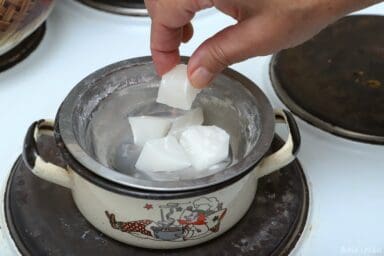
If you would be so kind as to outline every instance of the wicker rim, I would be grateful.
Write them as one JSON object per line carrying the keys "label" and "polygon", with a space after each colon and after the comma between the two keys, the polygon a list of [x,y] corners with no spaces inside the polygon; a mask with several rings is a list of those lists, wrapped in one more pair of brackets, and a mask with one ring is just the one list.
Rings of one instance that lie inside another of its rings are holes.
{"label": "wicker rim", "polygon": [[5,32],[10,28],[14,21],[18,20],[22,20],[28,13],[28,12],[35,1],[31,0],[0,0],[0,34]]}

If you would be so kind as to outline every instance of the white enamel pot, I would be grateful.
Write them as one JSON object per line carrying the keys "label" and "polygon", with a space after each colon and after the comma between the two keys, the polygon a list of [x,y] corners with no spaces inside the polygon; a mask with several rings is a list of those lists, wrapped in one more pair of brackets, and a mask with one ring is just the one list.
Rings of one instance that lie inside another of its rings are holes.
{"label": "white enamel pot", "polygon": [[[199,244],[221,235],[237,223],[245,214],[253,201],[256,193],[258,179],[275,171],[293,161],[300,145],[300,135],[293,116],[285,110],[272,110],[268,101],[262,92],[250,81],[236,72],[228,69],[224,71],[211,87],[223,87],[202,92],[197,100],[207,116],[207,121],[220,125],[231,135],[232,162],[222,170],[193,179],[178,179],[174,181],[154,181],[145,177],[139,177],[130,174],[131,162],[124,171],[120,165],[114,165],[107,161],[111,154],[110,145],[119,148],[116,141],[125,140],[118,131],[119,119],[136,111],[121,106],[120,96],[127,102],[126,97],[140,98],[143,83],[148,85],[145,95],[155,90],[159,80],[155,73],[150,57],[144,57],[117,63],[100,70],[79,83],[64,101],[59,110],[55,121],[41,120],[32,124],[27,133],[24,144],[23,157],[26,164],[35,175],[43,179],[70,189],[77,207],[86,219],[99,230],[109,236],[124,243],[145,248],[164,249],[182,248]],[[55,136],[56,142],[67,164],[65,167],[57,166],[40,157],[37,141],[41,135]],[[283,147],[273,154],[266,156],[274,135],[274,127],[277,122],[286,124],[289,130],[289,135]],[[220,122],[223,118],[231,119],[230,109],[237,108],[237,122]],[[229,101],[224,97],[241,98],[241,104],[235,100],[227,108],[221,103]],[[138,103],[131,99],[138,109],[148,112],[148,105]],[[215,108],[212,103],[219,104],[222,111],[210,111]],[[233,93],[221,95],[227,89]],[[115,111],[110,116],[109,107]],[[120,108],[125,110],[120,116]]]}

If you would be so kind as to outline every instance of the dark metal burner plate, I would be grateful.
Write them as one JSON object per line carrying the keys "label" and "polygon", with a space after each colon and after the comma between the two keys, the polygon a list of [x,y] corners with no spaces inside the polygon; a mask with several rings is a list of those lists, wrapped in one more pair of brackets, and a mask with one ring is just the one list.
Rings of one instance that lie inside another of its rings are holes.
{"label": "dark metal burner plate", "polygon": [[[77,209],[73,202],[70,191],[37,178],[25,167],[20,157],[13,168],[9,179],[5,196],[5,207],[6,219],[13,239],[23,255],[132,255],[194,255],[257,255],[286,255],[292,250],[302,233],[307,217],[309,201],[308,188],[302,169],[297,160],[288,166],[273,174],[260,180],[256,198],[248,213],[236,226],[219,238],[201,245],[190,248],[168,251],[161,251],[141,249],[123,244],[108,238],[98,231],[85,220]],[[42,137],[39,144],[40,152],[47,159],[55,159],[56,164],[64,164],[56,147],[49,146],[54,145],[52,139]],[[276,138],[271,149],[276,150],[282,143],[280,139]]]}
{"label": "dark metal burner plate", "polygon": [[273,85],[279,97],[287,107],[303,119],[319,128],[343,137],[366,142],[384,144],[384,24],[384,16],[357,15],[343,18],[323,31],[311,40],[295,48],[282,51],[273,57],[270,71]]}
{"label": "dark metal burner plate", "polygon": [[90,6],[91,7],[104,11],[114,13],[131,16],[147,16],[148,14],[147,10],[144,3],[144,0],[77,0],[84,3]]}
{"label": "dark metal burner plate", "polygon": [[12,49],[8,52],[0,56],[0,72],[4,71],[12,67],[20,62],[26,58],[35,50],[42,40],[44,36],[46,30],[46,26],[44,22],[43,26],[42,24],[38,29],[25,39],[18,45],[14,48]]}

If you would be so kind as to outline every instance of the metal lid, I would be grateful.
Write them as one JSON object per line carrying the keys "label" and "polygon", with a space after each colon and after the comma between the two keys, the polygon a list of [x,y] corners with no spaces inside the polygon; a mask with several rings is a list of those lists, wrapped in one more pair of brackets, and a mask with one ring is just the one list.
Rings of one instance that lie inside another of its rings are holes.
{"label": "metal lid", "polygon": [[231,160],[229,164],[216,172],[204,172],[198,178],[187,178],[183,176],[173,180],[155,180],[136,174],[134,166],[135,155],[121,153],[122,146],[129,146],[131,142],[129,124],[127,120],[127,116],[147,113],[154,115],[157,109],[162,113],[166,112],[166,107],[154,102],[156,97],[160,79],[156,74],[150,56],[123,61],[106,67],[92,74],[79,83],[69,94],[64,101],[58,113],[57,119],[60,135],[67,149],[74,158],[91,172],[110,181],[126,186],[140,189],[160,191],[184,191],[205,188],[225,182],[246,175],[258,163],[268,150],[272,141],[274,132],[274,118],[272,109],[269,102],[263,93],[254,83],[235,71],[227,69],[216,78],[211,86],[200,93],[193,105],[203,108],[206,124],[215,124],[226,130],[231,136]]}

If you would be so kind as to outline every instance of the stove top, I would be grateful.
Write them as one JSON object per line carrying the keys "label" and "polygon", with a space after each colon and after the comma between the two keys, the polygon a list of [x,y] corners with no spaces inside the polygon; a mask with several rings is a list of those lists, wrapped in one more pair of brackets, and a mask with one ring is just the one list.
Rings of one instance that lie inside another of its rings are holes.
{"label": "stove top", "polygon": [[94,8],[108,12],[125,15],[132,16],[146,16],[148,15],[144,2],[144,0],[78,0]]}
{"label": "stove top", "polygon": [[374,143],[384,144],[384,46],[384,16],[361,15],[347,17],[332,25],[311,40],[298,47],[280,52],[273,59],[271,65],[272,83],[279,97],[292,111],[305,120],[318,127],[327,131],[347,138]]}
{"label": "stove top", "polygon": [[[44,38],[38,48],[27,58],[12,68],[0,73],[0,122],[2,126],[0,136],[0,195],[0,246],[1,256],[10,256],[19,255],[17,247],[10,234],[4,211],[4,199],[6,184],[15,160],[20,154],[26,130],[32,122],[43,117],[54,118],[58,108],[64,97],[82,79],[94,71],[109,64],[129,58],[150,55],[149,43],[150,27],[150,18],[123,16],[100,11],[73,0],[59,0],[47,21],[47,28]],[[308,180],[308,184],[312,202],[306,227],[291,255],[309,255],[313,256],[336,255],[379,255],[384,254],[382,230],[384,226],[380,221],[384,215],[384,196],[383,183],[384,177],[383,146],[356,142],[332,135],[298,120],[302,136],[302,146],[298,157]],[[190,55],[202,41],[219,30],[234,23],[230,18],[213,10],[209,10],[198,15],[194,21],[195,37],[187,44],[182,44],[181,55]],[[275,94],[270,81],[268,68],[271,56],[249,59],[232,67],[259,85],[271,101],[274,107],[285,107]],[[384,14],[384,5],[380,4],[361,12],[365,14]],[[285,131],[279,128],[277,132],[284,138]]]}

